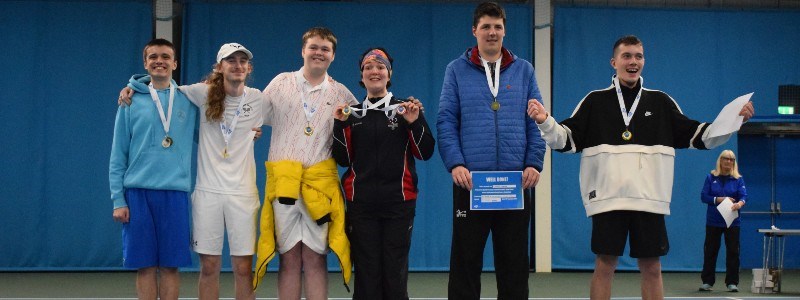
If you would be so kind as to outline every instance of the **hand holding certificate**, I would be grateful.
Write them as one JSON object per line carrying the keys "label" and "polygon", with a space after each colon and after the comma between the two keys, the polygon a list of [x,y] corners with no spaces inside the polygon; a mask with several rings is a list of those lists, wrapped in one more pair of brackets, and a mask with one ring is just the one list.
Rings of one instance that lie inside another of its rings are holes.
{"label": "hand holding certificate", "polygon": [[726,197],[717,207],[717,209],[725,220],[727,227],[730,227],[733,221],[739,216],[739,211],[731,209],[735,205],[731,198]]}
{"label": "hand holding certificate", "polygon": [[708,137],[716,137],[726,135],[738,131],[742,124],[745,118],[739,114],[749,101],[753,94],[752,92],[748,94],[737,97],[737,98],[725,106],[713,122],[708,128]]}
{"label": "hand holding certificate", "polygon": [[523,209],[524,207],[522,188],[522,171],[499,171],[495,172],[487,171],[473,171],[471,174],[473,186],[470,192],[470,210],[510,210]]}

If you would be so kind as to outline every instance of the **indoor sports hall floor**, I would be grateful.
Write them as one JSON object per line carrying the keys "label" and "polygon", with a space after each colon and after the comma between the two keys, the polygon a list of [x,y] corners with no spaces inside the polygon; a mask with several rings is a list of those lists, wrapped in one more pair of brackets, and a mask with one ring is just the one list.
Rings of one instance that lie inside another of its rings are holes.
{"label": "indoor sports hall floor", "polygon": [[[135,299],[135,272],[0,272],[0,300],[17,299]],[[772,299],[800,299],[800,271],[795,270],[785,271],[782,292],[778,294],[754,294],[750,292],[752,277],[750,270],[742,270],[740,281],[740,293],[728,293],[723,286],[724,274],[717,274],[717,283],[713,292],[699,292],[697,289],[700,284],[699,273],[663,273],[666,299],[744,299],[749,300]],[[530,299],[587,299],[591,272],[555,272],[553,273],[532,273],[529,280],[530,292]],[[411,273],[409,277],[409,296],[413,299],[446,299],[447,273]],[[612,294],[614,299],[638,299],[640,295],[639,288],[639,273],[622,272],[616,274]],[[195,299],[197,295],[197,272],[183,272],[181,277],[182,281],[180,299]],[[341,273],[331,273],[329,280],[330,299],[350,299],[351,295],[341,286]],[[257,299],[276,299],[276,273],[269,273],[264,284],[257,292]],[[496,299],[496,290],[493,273],[483,273],[482,299]],[[231,273],[225,271],[221,276],[220,298],[225,299],[233,299],[233,282]]]}

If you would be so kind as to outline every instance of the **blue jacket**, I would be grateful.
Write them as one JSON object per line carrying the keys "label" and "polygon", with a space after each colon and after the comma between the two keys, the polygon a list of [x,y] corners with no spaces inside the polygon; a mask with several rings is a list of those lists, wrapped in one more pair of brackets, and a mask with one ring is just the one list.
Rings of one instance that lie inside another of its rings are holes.
{"label": "blue jacket", "polygon": [[[110,158],[109,177],[111,196],[115,208],[128,206],[123,192],[127,188],[141,188],[159,190],[172,190],[190,192],[193,185],[192,159],[194,146],[196,142],[197,107],[192,104],[183,93],[179,92],[175,81],[171,83],[176,87],[169,135],[173,140],[172,146],[168,148],[161,147],[165,134],[158,111],[149,93],[148,85],[150,81],[150,75],[133,75],[128,84],[135,92],[130,106],[120,106],[116,115],[115,128]],[[157,91],[166,115],[168,109],[169,89]]]}
{"label": "blue jacket", "polygon": [[[728,227],[718,209],[714,199],[716,197],[728,197],[732,199],[736,202],[741,201],[746,202],[747,194],[745,184],[742,176],[737,179],[727,175],[715,176],[712,174],[708,174],[701,194],[701,198],[702,202],[707,204],[707,226],[720,227]],[[737,217],[730,226],[740,226],[740,217]]]}
{"label": "blue jacket", "polygon": [[504,48],[502,59],[497,99],[500,104],[499,111],[493,111],[490,106],[494,99],[488,85],[484,69],[479,59],[477,46],[467,50],[464,55],[449,63],[446,69],[440,100],[437,124],[439,152],[448,171],[459,165],[465,166],[469,171],[522,171],[526,167],[533,167],[539,171],[542,169],[545,144],[535,123],[526,113],[528,100],[534,98],[542,101],[532,65]]}

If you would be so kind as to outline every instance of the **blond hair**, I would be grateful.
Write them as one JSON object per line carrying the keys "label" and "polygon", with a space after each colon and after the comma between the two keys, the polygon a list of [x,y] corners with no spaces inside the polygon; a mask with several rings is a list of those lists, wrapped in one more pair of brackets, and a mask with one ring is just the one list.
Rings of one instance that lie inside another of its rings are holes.
{"label": "blond hair", "polygon": [[711,170],[711,174],[715,176],[720,176],[722,172],[721,169],[721,160],[724,158],[728,158],[733,159],[733,166],[730,171],[730,176],[736,179],[740,179],[741,175],[738,170],[738,166],[735,154],[730,150],[723,150],[718,157],[716,164],[716,168],[713,170]]}
{"label": "blond hair", "polygon": [[208,76],[205,82],[209,85],[206,106],[207,104],[207,109],[205,113],[206,119],[210,122],[219,122],[223,120],[224,108],[224,102],[226,95],[224,88],[224,78],[222,73],[216,70],[216,64],[214,69]]}

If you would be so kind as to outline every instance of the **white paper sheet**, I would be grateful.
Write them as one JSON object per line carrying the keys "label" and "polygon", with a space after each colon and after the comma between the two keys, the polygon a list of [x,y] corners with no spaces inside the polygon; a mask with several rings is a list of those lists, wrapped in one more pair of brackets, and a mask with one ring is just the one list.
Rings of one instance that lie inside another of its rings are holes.
{"label": "white paper sheet", "polygon": [[730,227],[732,223],[739,215],[738,210],[732,210],[733,202],[730,198],[726,197],[717,207],[717,210],[720,212],[726,223],[727,227]]}
{"label": "white paper sheet", "polygon": [[708,128],[708,138],[726,135],[738,131],[743,122],[743,117],[739,115],[743,106],[747,104],[754,93],[750,93],[738,97],[724,107],[713,122]]}

